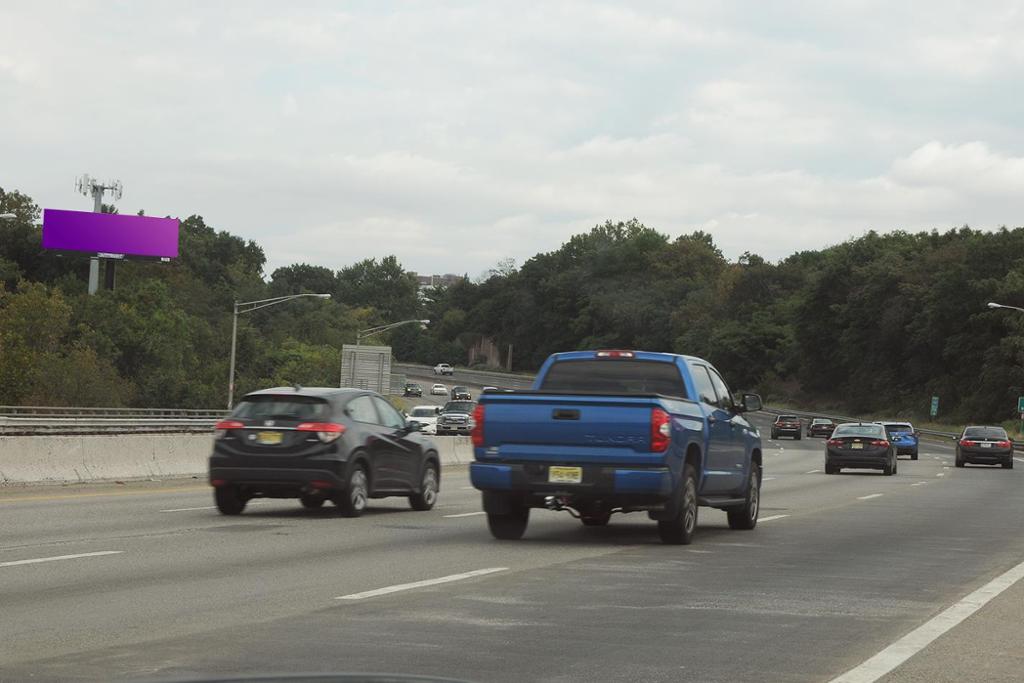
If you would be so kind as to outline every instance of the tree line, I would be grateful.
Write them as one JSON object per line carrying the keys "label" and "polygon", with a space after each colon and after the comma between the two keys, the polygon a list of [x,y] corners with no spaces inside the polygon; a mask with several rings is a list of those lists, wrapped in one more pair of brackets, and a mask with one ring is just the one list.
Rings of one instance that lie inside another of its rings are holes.
{"label": "tree line", "polygon": [[0,224],[0,404],[214,407],[226,400],[232,302],[308,292],[333,294],[331,300],[305,299],[239,317],[237,392],[278,384],[337,385],[341,344],[354,342],[357,330],[408,318],[429,318],[430,327],[404,326],[381,337],[402,361],[466,363],[469,349],[485,338],[513,351],[513,370],[534,371],[550,352],[586,348],[629,348],[672,351],[705,357],[722,369],[736,389],[760,390],[771,401],[841,412],[925,416],[932,396],[940,396],[940,418],[952,421],[1012,419],[1018,395],[1024,395],[1024,313],[986,308],[987,301],[1024,306],[1024,229],[875,233],[773,262],[751,253],[727,260],[708,233],[698,231],[672,238],[635,220],[605,223],[521,264],[502,262],[485,276],[422,292],[394,256],[369,259],[338,269],[300,263],[265,273],[266,257],[259,245],[208,225],[197,215],[181,221],[180,258],[170,264],[126,262],[119,265],[117,290],[86,295],[87,258],[51,254],[40,248],[39,208],[23,193],[0,193],[0,212],[13,212],[18,218]]}

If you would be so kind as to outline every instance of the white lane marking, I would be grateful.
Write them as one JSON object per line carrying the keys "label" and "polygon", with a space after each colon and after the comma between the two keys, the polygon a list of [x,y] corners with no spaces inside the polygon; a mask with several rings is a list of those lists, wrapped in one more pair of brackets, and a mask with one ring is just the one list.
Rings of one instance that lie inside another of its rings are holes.
{"label": "white lane marking", "polygon": [[465,517],[476,516],[486,514],[484,511],[476,511],[474,512],[445,515],[442,517],[447,518],[461,518]]}
{"label": "white lane marking", "polygon": [[762,478],[762,482],[770,481],[773,480],[777,479],[777,478],[773,476],[771,477],[764,477]]}
{"label": "white lane marking", "polygon": [[[205,510],[216,509],[216,505],[212,506],[188,507],[184,508],[168,509],[158,510],[162,513],[166,513],[188,511]],[[265,504],[271,501],[266,500],[250,500],[247,505],[254,505]]]}
{"label": "white lane marking", "polygon": [[787,514],[780,514],[778,515],[774,515],[766,517],[762,517],[758,519],[758,522],[766,522],[775,520],[791,516]]}
{"label": "white lane marking", "polygon": [[925,481],[921,481],[910,485],[913,486],[917,486],[926,485],[930,482]]}
{"label": "white lane marking", "polygon": [[822,472],[822,470],[816,469],[804,473],[807,474],[818,473]]}
{"label": "white lane marking", "polygon": [[395,585],[368,591],[334,597],[338,600],[360,600],[423,587],[453,582],[486,575],[508,570],[508,567],[495,567],[475,570],[463,573],[450,575],[442,577]]}
{"label": "white lane marking", "polygon": [[476,488],[473,486],[461,486],[460,489],[463,490],[472,490]]}
{"label": "white lane marking", "polygon": [[98,551],[94,552],[57,556],[4,562],[0,563],[0,567],[4,567],[33,564],[83,558],[119,554],[125,551]]}
{"label": "white lane marking", "polygon": [[1024,561],[1009,570],[973,592],[887,647],[877,654],[853,669],[832,680],[832,683],[873,683],[893,670],[926,647],[937,638],[956,626],[1024,577]]}
{"label": "white lane marking", "polygon": [[1024,463],[1024,458],[1014,457],[1014,459],[1020,462]]}
{"label": "white lane marking", "polygon": [[942,477],[946,474],[943,472],[941,472],[936,474],[937,477]]}
{"label": "white lane marking", "polygon": [[863,496],[856,498],[859,500],[867,500],[883,496],[885,494],[879,493],[874,493],[876,494],[871,494]]}

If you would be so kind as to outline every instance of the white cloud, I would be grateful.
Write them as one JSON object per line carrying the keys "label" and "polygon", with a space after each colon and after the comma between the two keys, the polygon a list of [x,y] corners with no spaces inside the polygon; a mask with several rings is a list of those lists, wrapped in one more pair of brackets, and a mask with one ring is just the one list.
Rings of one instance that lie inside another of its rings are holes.
{"label": "white cloud", "polygon": [[268,1],[242,3],[133,3],[113,9],[73,3],[59,13],[30,3],[0,8],[0,127],[0,185],[28,192],[46,207],[85,207],[88,201],[71,193],[71,180],[82,171],[125,182],[124,210],[176,215],[202,214],[210,223],[264,244],[272,268],[300,260],[337,268],[361,258],[396,253],[411,270],[479,273],[507,255],[522,261],[603,220],[637,218],[670,234],[707,228],[731,257],[750,250],[775,258],[877,229],[1014,225],[1024,213],[1020,102],[1010,85],[1024,78],[1023,20],[1014,2],[992,2],[982,8],[941,1],[922,9],[882,2],[681,5],[668,0],[633,6],[588,1],[347,6],[341,14],[330,1],[293,6]]}

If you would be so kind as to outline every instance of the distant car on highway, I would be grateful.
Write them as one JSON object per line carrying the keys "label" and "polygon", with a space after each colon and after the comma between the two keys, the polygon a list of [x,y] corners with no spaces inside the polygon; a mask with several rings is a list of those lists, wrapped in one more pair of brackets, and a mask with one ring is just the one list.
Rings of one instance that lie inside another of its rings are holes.
{"label": "distant car on highway", "polygon": [[417,383],[406,383],[403,392],[403,396],[408,397],[422,397],[423,393],[422,387]]}
{"label": "distant car on highway", "polygon": [[845,468],[880,469],[885,476],[897,474],[897,461],[895,449],[888,439],[885,428],[879,423],[844,423],[836,426],[830,438],[826,443],[825,474],[838,474]]}
{"label": "distant car on highway", "polygon": [[967,464],[999,464],[1004,468],[1013,469],[1013,444],[1004,428],[997,426],[968,426],[964,430],[957,442],[955,462],[956,467],[963,467]]}
{"label": "distant car on highway", "polygon": [[912,460],[918,460],[919,454],[919,433],[910,422],[882,422],[888,437],[894,448],[897,456],[904,454],[909,455]]}
{"label": "distant car on highway", "polygon": [[452,400],[463,400],[472,401],[472,395],[468,387],[462,386],[454,386],[451,391],[451,396]]}
{"label": "distant car on highway", "polygon": [[472,416],[475,406],[474,401],[458,400],[452,400],[445,404],[438,418],[437,429],[437,435],[469,435],[473,427]]}
{"label": "distant car on highway", "polygon": [[826,418],[813,418],[809,424],[807,431],[807,437],[830,437],[835,427],[833,420]]}
{"label": "distant car on highway", "polygon": [[486,386],[481,388],[481,393],[488,391],[496,391],[500,390],[496,387],[492,386]]}
{"label": "distant car on highway", "polygon": [[772,439],[776,439],[780,436],[786,435],[791,437],[796,440],[801,440],[801,422],[799,417],[795,415],[779,415],[773,423],[770,431]]}
{"label": "distant car on highway", "polygon": [[445,384],[436,383],[432,385],[431,391],[431,395],[448,395],[448,389]]}
{"label": "distant car on highway", "polygon": [[408,418],[409,421],[416,422],[421,425],[420,429],[424,434],[431,435],[436,435],[436,430],[438,417],[441,411],[441,407],[436,405],[422,405],[413,407]]}
{"label": "distant car on highway", "polygon": [[453,375],[454,369],[450,364],[446,363],[439,363],[433,367],[433,373],[436,375]]}
{"label": "distant car on highway", "polygon": [[430,510],[437,500],[440,481],[440,461],[435,443],[419,432],[419,423],[408,421],[380,395],[370,391],[342,388],[301,388],[279,387],[246,394],[229,416],[215,425],[213,451],[209,459],[209,482],[213,487],[216,507],[224,515],[240,515],[251,498],[298,498],[305,508],[317,509],[330,499],[345,516],[356,517],[363,512],[369,499],[390,496],[407,497],[413,510]]}

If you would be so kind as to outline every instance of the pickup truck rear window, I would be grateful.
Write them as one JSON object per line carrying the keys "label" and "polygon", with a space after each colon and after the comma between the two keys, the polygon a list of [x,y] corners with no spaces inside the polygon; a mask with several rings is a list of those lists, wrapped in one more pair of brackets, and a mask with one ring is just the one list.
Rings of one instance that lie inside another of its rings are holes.
{"label": "pickup truck rear window", "polygon": [[651,361],[615,359],[611,360],[578,360],[557,362],[550,367],[540,388],[545,391],[586,392],[616,394],[649,394],[653,393],[682,398],[688,398],[684,382],[677,367],[671,363]]}

